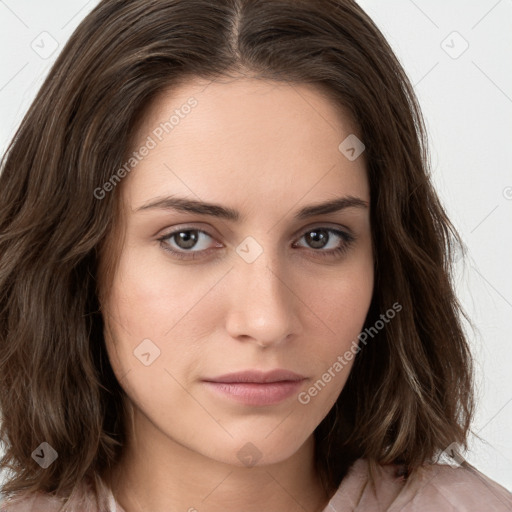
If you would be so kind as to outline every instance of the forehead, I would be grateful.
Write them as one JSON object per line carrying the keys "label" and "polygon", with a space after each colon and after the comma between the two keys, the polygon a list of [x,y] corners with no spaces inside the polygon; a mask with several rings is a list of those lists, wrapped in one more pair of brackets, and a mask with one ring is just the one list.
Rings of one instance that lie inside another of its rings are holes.
{"label": "forehead", "polygon": [[133,209],[147,200],[161,195],[178,193],[221,202],[232,201],[255,205],[258,198],[267,198],[283,205],[306,196],[310,199],[323,199],[334,193],[348,193],[369,199],[364,154],[352,162],[339,150],[340,143],[349,135],[358,133],[357,128],[344,110],[319,89],[309,84],[293,84],[255,79],[227,79],[220,80],[194,79],[160,93],[146,110],[136,131],[131,150],[136,151],[146,145],[151,148],[139,162],[124,184],[125,194]]}

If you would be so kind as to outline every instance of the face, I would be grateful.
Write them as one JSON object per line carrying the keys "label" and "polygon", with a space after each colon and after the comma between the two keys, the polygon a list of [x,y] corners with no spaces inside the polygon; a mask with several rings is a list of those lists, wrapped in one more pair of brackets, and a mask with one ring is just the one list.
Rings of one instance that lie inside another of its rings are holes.
{"label": "face", "polygon": [[[369,187],[363,155],[348,159],[338,146],[350,135],[357,133],[347,117],[321,92],[307,85],[292,85],[244,78],[230,81],[192,81],[156,98],[137,130],[132,151],[138,152],[119,186],[124,213],[117,232],[124,236],[116,262],[116,273],[103,301],[107,350],[115,374],[133,406],[137,435],[180,445],[209,458],[239,466],[251,458],[254,464],[276,463],[289,457],[305,443],[336,401],[355,361],[343,356],[348,351],[353,353],[370,305],[374,280],[369,208]],[[254,373],[230,378],[224,375],[248,371]],[[277,369],[292,373],[269,373]],[[312,208],[326,202],[331,206]]]}

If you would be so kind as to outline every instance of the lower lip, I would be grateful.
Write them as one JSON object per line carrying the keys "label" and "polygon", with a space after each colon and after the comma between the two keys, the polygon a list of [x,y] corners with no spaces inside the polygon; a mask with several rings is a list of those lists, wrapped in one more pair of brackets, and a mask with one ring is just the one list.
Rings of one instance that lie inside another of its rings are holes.
{"label": "lower lip", "polygon": [[243,404],[257,406],[274,405],[297,393],[303,382],[303,379],[298,381],[286,381],[267,383],[247,383],[235,382],[231,383],[204,381],[208,387],[218,393]]}

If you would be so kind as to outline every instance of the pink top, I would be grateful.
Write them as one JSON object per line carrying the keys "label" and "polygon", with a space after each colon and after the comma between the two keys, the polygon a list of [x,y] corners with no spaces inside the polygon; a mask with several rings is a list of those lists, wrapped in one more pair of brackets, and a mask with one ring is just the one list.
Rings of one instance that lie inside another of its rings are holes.
{"label": "pink top", "polygon": [[[501,512],[512,511],[512,494],[497,483],[470,467],[454,467],[439,464],[422,466],[407,480],[397,474],[397,466],[389,465],[379,467],[378,473],[375,477],[375,487],[371,486],[368,480],[368,462],[364,459],[358,459],[352,466],[334,495],[323,512],[490,512]],[[74,501],[75,506],[66,508],[66,512],[125,512],[115,500],[110,490],[98,479],[97,485],[101,487],[100,492],[100,503],[95,499],[90,486],[84,486],[85,492],[81,501]],[[0,512],[57,512],[62,501],[49,495],[39,493],[30,497],[0,502]]]}

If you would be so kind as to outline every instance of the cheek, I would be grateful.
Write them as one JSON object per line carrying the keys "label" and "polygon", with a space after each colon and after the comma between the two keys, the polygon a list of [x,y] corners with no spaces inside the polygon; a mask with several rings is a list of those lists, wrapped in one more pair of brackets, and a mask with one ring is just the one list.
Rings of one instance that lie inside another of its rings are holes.
{"label": "cheek", "polygon": [[[171,369],[181,375],[193,371],[205,337],[216,324],[216,308],[206,307],[210,291],[223,275],[223,271],[198,269],[193,275],[178,265],[170,264],[165,257],[153,251],[130,248],[122,253],[110,294],[105,305],[106,343],[111,362],[119,380],[130,371],[131,386],[136,394],[136,379],[142,374],[141,389],[151,385],[144,376],[151,375],[151,379],[168,380],[168,375],[161,376],[165,369]],[[147,372],[144,363],[150,363],[151,372]]]}
{"label": "cheek", "polygon": [[365,280],[358,280],[353,278],[342,281],[334,282],[327,293],[322,294],[322,299],[318,298],[317,302],[321,316],[329,328],[330,335],[341,340],[346,340],[348,335],[356,335],[362,328],[370,305],[373,292],[373,287],[372,283]]}
{"label": "cheek", "polygon": [[[305,281],[301,292],[303,297],[308,297],[307,302],[315,317],[321,320],[321,324],[316,321],[323,334],[316,337],[315,350],[311,352],[311,360],[316,360],[317,375],[322,374],[342,358],[343,372],[342,378],[337,377],[335,387],[340,391],[358,352],[357,347],[359,343],[358,337],[364,326],[365,320],[372,300],[374,284],[373,263],[370,259],[366,260],[360,259],[353,265],[349,265],[337,271],[331,278],[326,277],[319,282]],[[335,370],[340,370],[337,364]],[[340,373],[335,371],[336,375]]]}
{"label": "cheek", "polygon": [[373,292],[373,276],[372,267],[361,266],[359,272],[354,270],[339,274],[321,287],[312,287],[309,291],[309,304],[316,304],[315,316],[322,320],[322,335],[311,336],[314,341],[314,350],[310,347],[307,355],[310,369],[314,377],[305,389],[298,396],[299,404],[314,417],[318,424],[330,410],[344,387],[356,358],[362,349],[358,337],[362,330],[371,301]]}
{"label": "cheek", "polygon": [[360,253],[345,264],[336,269],[329,275],[324,275],[319,279],[308,279],[303,281],[302,296],[307,298],[307,302],[311,305],[311,309],[323,320],[330,337],[345,341],[348,334],[357,334],[363,326],[372,299],[374,286],[374,278],[373,261],[365,254]]}
{"label": "cheek", "polygon": [[110,309],[117,323],[117,330],[121,325],[125,332],[135,338],[153,337],[160,339],[175,328],[201,298],[205,296],[218,279],[217,272],[197,270],[193,276],[183,268],[166,260],[165,256],[154,250],[131,248],[124,252],[119,262],[117,275],[114,281],[109,302],[112,306]]}

